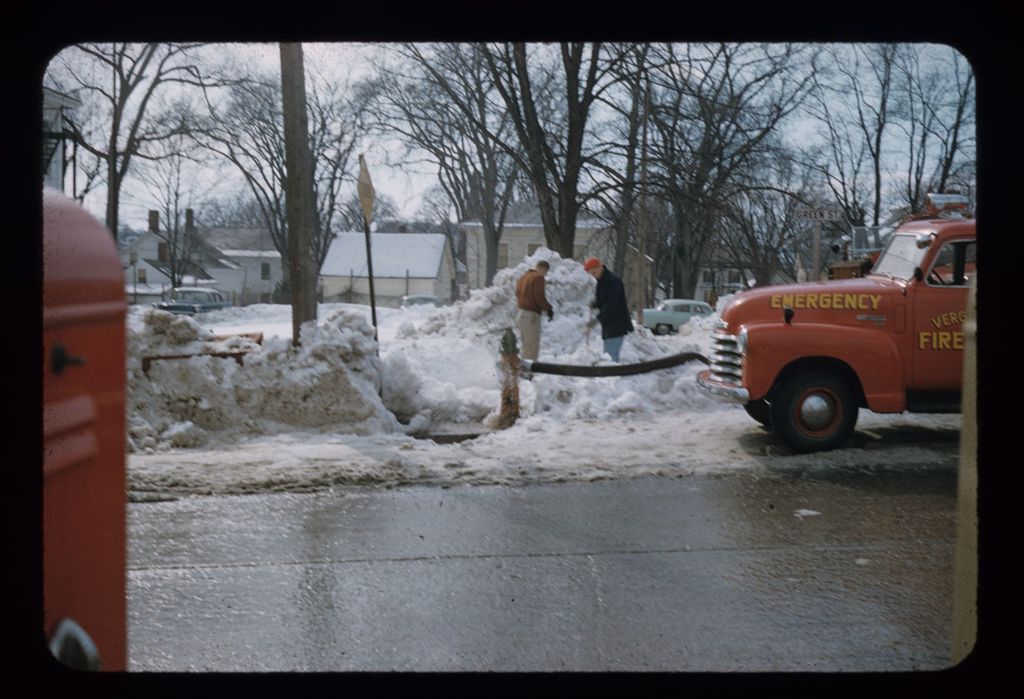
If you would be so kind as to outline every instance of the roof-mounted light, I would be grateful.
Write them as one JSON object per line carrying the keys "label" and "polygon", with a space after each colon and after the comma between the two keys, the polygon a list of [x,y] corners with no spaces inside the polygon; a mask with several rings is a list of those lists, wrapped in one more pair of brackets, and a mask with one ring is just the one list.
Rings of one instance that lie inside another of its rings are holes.
{"label": "roof-mounted light", "polygon": [[968,200],[965,196],[958,194],[932,193],[928,193],[925,198],[925,207],[926,211],[930,216],[948,218],[962,218],[967,212]]}

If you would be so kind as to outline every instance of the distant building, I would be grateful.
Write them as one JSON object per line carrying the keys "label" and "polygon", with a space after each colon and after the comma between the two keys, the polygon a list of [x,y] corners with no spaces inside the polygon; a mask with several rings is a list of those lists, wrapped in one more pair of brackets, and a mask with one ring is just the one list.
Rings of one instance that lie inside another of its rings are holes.
{"label": "distant building", "polygon": [[[455,272],[454,261],[445,235],[433,233],[386,233],[376,232],[370,234],[375,305],[397,307],[403,295],[418,294],[435,295],[447,303],[453,299]],[[364,233],[347,232],[338,234],[332,242],[320,272],[319,280],[320,294],[323,301],[366,303],[370,302],[369,273],[366,256],[366,239]]]}
{"label": "distant building", "polygon": [[217,270],[211,270],[211,274],[218,279],[219,288],[232,294],[236,305],[274,302],[273,293],[284,278],[282,259],[272,240],[269,230],[265,228],[209,228],[200,232],[205,243],[217,249],[222,257],[231,262],[236,271],[218,276]]}
{"label": "distant building", "polygon": [[[127,297],[130,303],[153,303],[166,298],[173,287],[172,280],[170,247],[165,234],[161,234],[158,211],[149,211],[149,230],[120,247],[120,255],[125,274]],[[186,210],[185,235],[195,236],[190,245],[192,252],[186,262],[181,286],[206,286],[217,289],[229,295],[233,303],[241,305],[243,301],[239,296],[246,270],[205,239],[207,232],[196,231],[192,219],[192,209]]]}
{"label": "distant building", "polygon": [[[516,266],[538,249],[547,245],[539,210],[535,204],[521,203],[511,208],[506,217],[497,251],[497,270]],[[572,259],[582,263],[588,256],[596,256],[629,284],[633,283],[639,255],[635,248],[627,248],[626,261],[614,260],[615,238],[614,230],[605,222],[589,218],[579,218],[576,223]],[[486,286],[486,252],[482,223],[478,221],[467,221],[459,223],[459,229],[465,237],[467,274],[469,287],[474,289]],[[646,256],[647,276],[649,280],[652,260]]]}

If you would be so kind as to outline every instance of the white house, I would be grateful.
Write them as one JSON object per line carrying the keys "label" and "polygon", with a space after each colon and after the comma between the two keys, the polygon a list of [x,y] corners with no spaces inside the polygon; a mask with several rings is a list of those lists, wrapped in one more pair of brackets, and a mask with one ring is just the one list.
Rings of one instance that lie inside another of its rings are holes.
{"label": "white house", "polygon": [[[159,232],[159,214],[155,211],[149,211],[149,230],[127,244],[120,246],[121,263],[125,273],[125,292],[130,303],[151,303],[165,299],[173,287],[171,279],[169,244]],[[244,273],[243,269],[204,240],[204,234],[193,229],[190,210],[186,210],[186,229],[198,237],[181,284],[188,286],[207,286],[229,293],[234,303],[239,303],[235,289],[239,287]]]}
{"label": "white house", "polygon": [[[497,253],[497,270],[516,266],[539,248],[547,246],[542,223],[505,222]],[[593,255],[608,261],[609,268],[614,268],[611,251],[614,247],[612,232],[605,224],[597,221],[582,220],[577,222],[573,258],[581,263],[587,257]],[[458,224],[466,239],[466,263],[470,289],[486,287],[486,251],[482,224],[478,221],[468,221]]]}
{"label": "white house", "polygon": [[[445,302],[452,300],[454,281],[454,261],[446,238],[443,234],[425,233],[370,233],[372,266],[375,304],[397,308],[403,295],[416,294],[436,295]],[[332,242],[320,272],[319,281],[321,296],[324,301],[341,301],[355,303],[368,303],[370,299],[369,276],[366,253],[366,238],[364,233],[339,233]]]}
{"label": "white house", "polygon": [[210,273],[218,282],[217,288],[232,295],[235,305],[255,303],[271,303],[274,290],[284,277],[281,255],[274,245],[268,230],[264,228],[212,228],[202,232],[204,242],[217,249],[222,257],[232,263],[235,269],[229,270],[210,269]]}
{"label": "white house", "polygon": [[[628,245],[624,261],[615,260],[615,231],[606,223],[596,219],[580,218],[576,224],[572,259],[582,263],[587,257],[595,256],[622,278],[628,289],[635,289],[641,260],[646,268],[645,279],[651,279],[653,259],[646,255],[641,256],[635,247]],[[528,203],[522,203],[509,213],[503,227],[497,253],[497,270],[514,267],[541,247],[548,247],[537,207]],[[480,288],[486,285],[486,251],[482,225],[478,220],[459,223],[460,230],[465,238],[469,288]]]}

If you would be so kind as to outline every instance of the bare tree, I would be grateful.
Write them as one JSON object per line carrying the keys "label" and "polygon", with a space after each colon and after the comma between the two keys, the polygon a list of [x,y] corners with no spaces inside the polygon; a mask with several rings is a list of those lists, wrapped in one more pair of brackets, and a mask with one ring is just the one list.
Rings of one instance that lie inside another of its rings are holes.
{"label": "bare tree", "polygon": [[168,274],[172,287],[182,286],[184,275],[194,273],[200,242],[192,221],[186,221],[186,210],[196,208],[208,192],[210,185],[202,183],[195,166],[198,162],[197,148],[190,138],[181,133],[162,142],[154,155],[154,159],[141,168],[136,175],[152,203],[161,214],[162,228],[156,231],[155,235],[164,242],[167,255]]}
{"label": "bare tree", "polygon": [[790,45],[669,45],[658,48],[659,66],[652,73],[653,94],[652,101],[652,158],[658,166],[651,179],[670,203],[673,216],[673,293],[687,297],[694,293],[705,256],[717,233],[717,224],[734,195],[748,185],[743,174],[760,161],[776,155],[779,128],[805,97],[810,81],[809,71],[799,70],[804,50]]}
{"label": "bare tree", "polygon": [[415,152],[424,154],[425,160],[437,169],[439,186],[446,195],[459,220],[479,218],[484,235],[486,283],[490,283],[497,269],[497,252],[507,210],[513,195],[519,165],[516,159],[500,147],[511,135],[511,119],[497,95],[487,66],[479,46],[464,44],[417,45],[405,44],[397,48],[395,59],[390,65],[378,65],[378,76],[366,85],[375,96],[377,132],[399,136],[406,145],[406,160]]}
{"label": "bare tree", "polygon": [[[283,268],[288,269],[288,232],[285,202],[287,182],[280,83],[272,77],[266,77],[232,85],[225,105],[208,101],[208,115],[192,131],[204,146],[233,165],[242,176],[276,248],[281,255]],[[349,101],[342,86],[325,84],[312,78],[307,103],[316,207],[316,225],[310,242],[312,259],[317,271],[322,265],[335,232],[347,223],[339,206],[344,186],[354,182],[353,156],[358,138],[362,109]]]}
{"label": "bare tree", "polygon": [[823,144],[805,148],[807,162],[819,173],[829,189],[832,198],[852,225],[861,226],[865,224],[868,203],[870,199],[869,186],[865,175],[867,155],[866,146],[851,121],[845,118],[843,104],[822,79],[827,69],[815,65],[812,69],[813,88],[811,92],[810,111],[819,121],[819,128],[822,132]]}
{"label": "bare tree", "polygon": [[[841,60],[837,62],[837,69],[846,79],[847,88],[851,90],[855,103],[857,119],[856,123],[864,137],[873,168],[874,202],[872,212],[872,225],[879,225],[882,206],[882,183],[883,137],[890,118],[890,97],[895,79],[893,74],[897,47],[893,44],[882,44],[872,47],[853,46],[854,60],[851,67]],[[865,80],[860,75],[861,56],[867,65],[869,77]]]}
{"label": "bare tree", "polygon": [[[363,212],[361,203],[357,193],[353,191],[350,195],[342,199],[336,213],[336,227],[339,232],[362,232],[364,227]],[[382,222],[399,220],[400,216],[398,207],[390,196],[381,192],[376,192],[373,208],[373,218],[374,224],[379,231]]]}
{"label": "bare tree", "polygon": [[178,125],[151,118],[152,112],[159,111],[158,96],[165,88],[187,86],[203,89],[222,83],[203,74],[193,55],[201,43],[83,43],[69,48],[59,54],[52,68],[57,80],[65,81],[68,87],[78,93],[82,101],[94,105],[85,111],[95,117],[87,123],[66,122],[66,136],[105,166],[107,195],[105,224],[117,236],[122,185],[134,158],[149,159],[156,157],[153,147],[179,131]]}
{"label": "bare tree", "polygon": [[225,197],[207,199],[203,205],[203,220],[206,226],[219,227],[255,228],[264,226],[264,219],[258,204],[248,190],[241,190]]}
{"label": "bare tree", "polygon": [[749,173],[750,184],[736,193],[727,204],[720,225],[716,248],[729,268],[739,270],[743,279],[753,279],[754,283],[761,286],[774,283],[778,276],[792,280],[796,279],[798,253],[801,248],[808,249],[803,240],[807,222],[797,219],[797,211],[815,201],[820,194],[815,192],[811,181],[814,174],[813,169],[788,158],[782,158]]}
{"label": "bare tree", "polygon": [[650,44],[643,43],[624,46],[621,52],[623,59],[612,70],[620,77],[616,88],[605,93],[598,101],[611,115],[606,122],[606,138],[600,142],[602,156],[591,158],[594,165],[590,172],[605,183],[611,183],[608,187],[595,186],[592,191],[594,198],[601,203],[601,209],[615,230],[614,247],[614,259],[622,267],[630,240],[644,234],[639,228],[639,220],[634,216],[640,188],[647,188],[647,183],[638,183],[638,172],[646,155],[642,142],[648,118],[650,91],[648,57]]}
{"label": "bare tree", "polygon": [[902,135],[902,149],[905,154],[899,186],[894,188],[895,205],[904,212],[917,211],[923,206],[925,194],[930,191],[944,192],[960,168],[969,167],[973,160],[974,82],[971,68],[956,50],[946,47],[910,45],[900,47],[896,61],[898,94],[895,106],[896,134]]}
{"label": "bare tree", "polygon": [[446,236],[454,259],[462,261],[465,265],[466,255],[464,241],[461,241],[457,221],[453,220],[454,207],[446,192],[441,186],[437,185],[428,190],[425,194],[419,212],[419,218],[427,221]]}
{"label": "bare tree", "polygon": [[[519,156],[514,146],[505,142],[505,151],[519,158],[534,187],[538,202],[547,245],[564,257],[572,257],[577,216],[592,196],[592,192],[581,192],[581,177],[593,154],[587,150],[588,120],[595,103],[607,89],[619,79],[617,71],[625,53],[623,47],[606,47],[600,43],[564,42],[558,45],[558,60],[537,66],[537,49],[531,57],[524,42],[480,46],[497,90],[506,106],[525,156]],[[560,109],[551,110],[557,94],[560,90]]]}
{"label": "bare tree", "polygon": [[854,44],[828,47],[823,62],[815,65],[812,74],[814,81],[813,112],[825,129],[825,146],[817,150],[815,157],[819,170],[827,179],[837,202],[852,225],[879,225],[883,208],[884,163],[886,159],[886,136],[893,117],[893,92],[896,80],[895,68],[898,48],[897,44]]}

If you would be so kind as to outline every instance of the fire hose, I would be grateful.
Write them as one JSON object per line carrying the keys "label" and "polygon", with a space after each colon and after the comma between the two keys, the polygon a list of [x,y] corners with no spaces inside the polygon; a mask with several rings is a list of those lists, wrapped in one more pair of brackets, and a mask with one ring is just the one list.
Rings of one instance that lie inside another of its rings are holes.
{"label": "fire hose", "polygon": [[551,364],[524,359],[520,359],[521,369],[526,372],[589,377],[634,375],[672,367],[695,360],[708,364],[709,360],[698,352],[685,352],[652,360],[630,364],[591,366]]}

